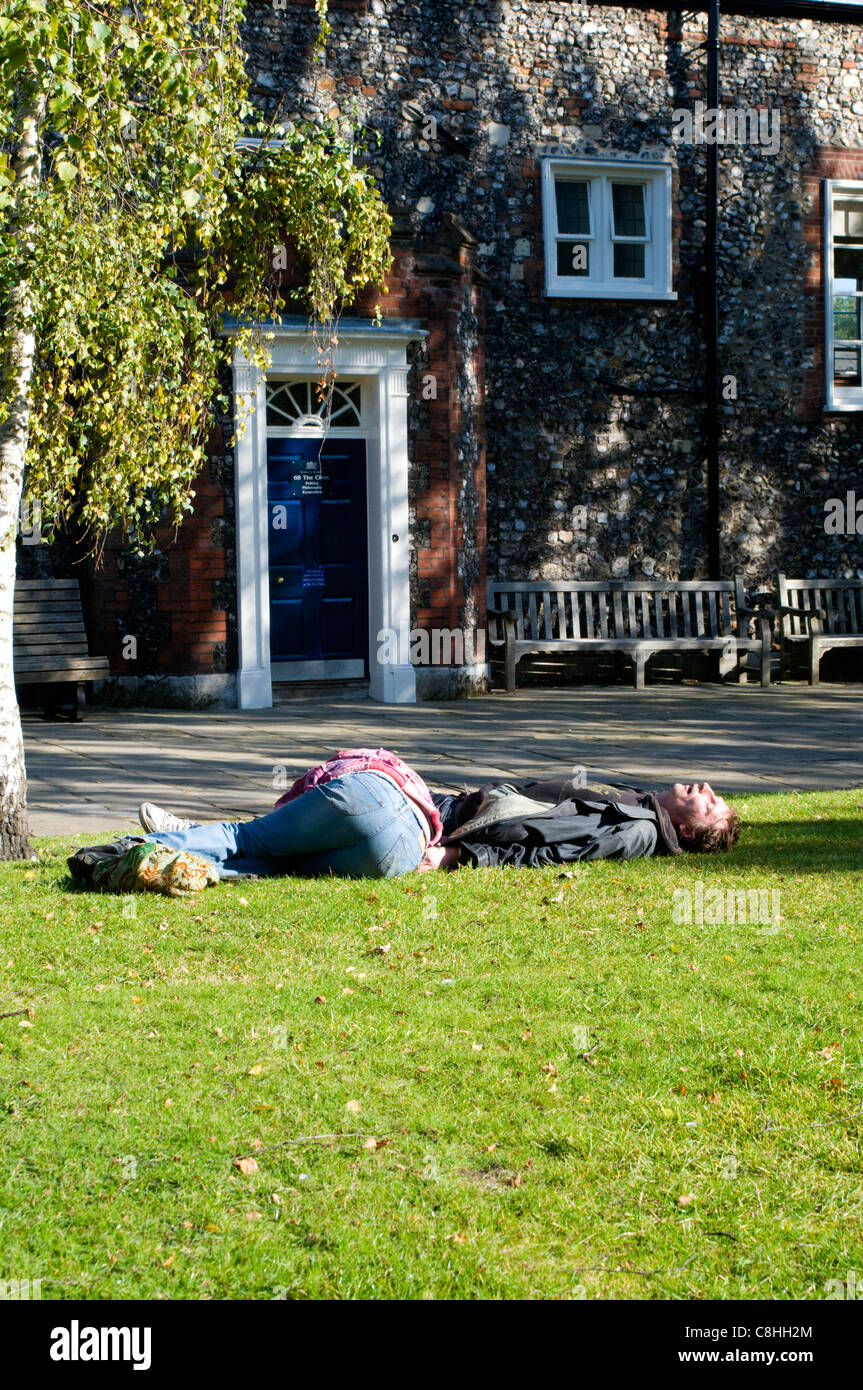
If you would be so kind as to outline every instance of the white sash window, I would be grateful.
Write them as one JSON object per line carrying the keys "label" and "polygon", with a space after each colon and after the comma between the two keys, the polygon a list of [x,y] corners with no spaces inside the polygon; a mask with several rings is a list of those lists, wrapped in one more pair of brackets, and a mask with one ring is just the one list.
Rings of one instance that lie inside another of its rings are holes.
{"label": "white sash window", "polygon": [[551,297],[676,299],[671,282],[671,167],[667,164],[616,161],[610,163],[588,160],[550,158],[543,161],[543,207],[547,296]]}
{"label": "white sash window", "polygon": [[825,191],[826,381],[826,408],[830,410],[853,410],[863,408],[863,183],[825,180]]}

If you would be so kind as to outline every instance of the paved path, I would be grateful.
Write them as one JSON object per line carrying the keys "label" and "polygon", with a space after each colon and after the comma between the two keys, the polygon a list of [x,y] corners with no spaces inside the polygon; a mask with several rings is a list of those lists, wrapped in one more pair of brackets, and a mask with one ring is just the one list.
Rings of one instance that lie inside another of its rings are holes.
{"label": "paved path", "polygon": [[565,772],[577,765],[629,773],[649,786],[706,778],[722,793],[863,786],[863,687],[823,686],[813,693],[807,686],[789,684],[766,690],[753,686],[655,686],[640,693],[623,687],[530,690],[475,699],[390,707],[359,699],[297,700],[268,711],[203,712],[93,709],[84,724],[46,722],[32,712],[25,716],[25,739],[30,791],[31,825],[34,835],[79,834],[91,840],[103,832],[135,825],[138,802],[151,799],[193,819],[239,818],[264,812],[297,774],[341,747],[382,745],[397,751],[438,789],[540,773]]}

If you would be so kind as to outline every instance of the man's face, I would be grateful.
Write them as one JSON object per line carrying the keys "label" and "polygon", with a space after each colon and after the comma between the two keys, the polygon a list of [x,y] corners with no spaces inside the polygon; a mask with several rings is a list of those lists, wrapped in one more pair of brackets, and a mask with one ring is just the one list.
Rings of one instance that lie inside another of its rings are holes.
{"label": "man's face", "polygon": [[711,825],[727,818],[731,809],[724,800],[716,794],[707,782],[686,784],[676,782],[671,789],[661,794],[661,802],[676,827],[692,827],[696,825]]}

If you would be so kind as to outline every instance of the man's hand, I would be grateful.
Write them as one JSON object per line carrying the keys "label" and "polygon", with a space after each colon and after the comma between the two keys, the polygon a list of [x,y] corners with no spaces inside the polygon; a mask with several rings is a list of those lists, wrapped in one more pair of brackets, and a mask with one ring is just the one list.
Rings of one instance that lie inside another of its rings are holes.
{"label": "man's hand", "polygon": [[445,870],[457,867],[458,861],[458,849],[454,846],[444,847],[439,845],[427,848],[424,856],[417,869],[418,873],[441,869]]}

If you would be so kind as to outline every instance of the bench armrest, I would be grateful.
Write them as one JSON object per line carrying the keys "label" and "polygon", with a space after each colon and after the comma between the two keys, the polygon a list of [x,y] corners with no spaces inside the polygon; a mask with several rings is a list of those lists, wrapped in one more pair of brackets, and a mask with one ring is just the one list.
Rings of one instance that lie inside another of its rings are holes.
{"label": "bench armrest", "polygon": [[820,608],[805,608],[796,606],[782,605],[776,606],[776,612],[781,615],[792,615],[796,616],[826,618],[826,611]]}

